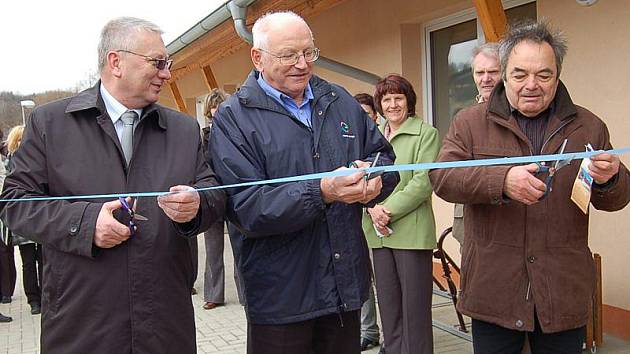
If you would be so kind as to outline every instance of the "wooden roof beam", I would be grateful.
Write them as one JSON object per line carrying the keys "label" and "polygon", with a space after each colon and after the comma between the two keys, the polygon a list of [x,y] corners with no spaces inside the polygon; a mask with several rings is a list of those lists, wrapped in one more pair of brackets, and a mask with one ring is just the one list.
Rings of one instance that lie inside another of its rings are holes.
{"label": "wooden roof beam", "polygon": [[501,0],[473,0],[476,8],[478,18],[483,29],[486,42],[498,42],[499,40],[507,30],[507,19],[502,5]]}
{"label": "wooden roof beam", "polygon": [[180,92],[176,82],[174,81],[173,81],[168,83],[168,85],[175,100],[177,105],[180,112],[187,113],[185,102]]}
{"label": "wooden roof beam", "polygon": [[202,68],[204,80],[209,90],[211,90],[215,88],[218,88],[218,84],[216,79],[210,66],[211,65],[206,65],[202,67]]}

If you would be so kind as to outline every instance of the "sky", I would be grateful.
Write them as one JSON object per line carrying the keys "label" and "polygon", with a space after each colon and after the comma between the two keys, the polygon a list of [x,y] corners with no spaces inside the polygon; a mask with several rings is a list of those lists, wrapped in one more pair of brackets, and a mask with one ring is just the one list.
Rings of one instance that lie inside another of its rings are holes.
{"label": "sky", "polygon": [[228,0],[210,0],[198,1],[188,0],[166,1],[128,0],[87,1],[69,0],[50,1],[43,0],[31,1],[27,0],[15,1],[3,1],[0,13],[0,73],[0,91],[10,91],[25,95],[50,90],[74,88],[79,81],[86,80],[91,72],[96,72],[97,62],[96,50],[101,29],[111,19],[122,16],[130,16],[142,18],[153,22],[164,30],[163,41],[167,45]]}

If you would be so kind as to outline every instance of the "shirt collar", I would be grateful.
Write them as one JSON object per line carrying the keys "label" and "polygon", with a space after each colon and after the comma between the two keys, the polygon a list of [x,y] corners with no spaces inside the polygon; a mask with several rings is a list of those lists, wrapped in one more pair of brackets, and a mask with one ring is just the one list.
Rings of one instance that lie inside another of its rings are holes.
{"label": "shirt collar", "polygon": [[[114,124],[119,120],[123,113],[129,109],[127,108],[108,92],[104,85],[101,82],[100,88],[100,92],[108,114],[110,118]],[[133,111],[137,113],[140,118],[142,114],[142,109],[131,109]]]}
{"label": "shirt collar", "polygon": [[[273,98],[277,101],[284,105],[288,102],[291,102],[297,106],[295,102],[291,97],[273,87],[266,81],[261,73],[256,80],[265,93]],[[306,87],[304,93],[304,99],[299,107],[306,105],[310,100],[315,99],[309,82]]]}
{"label": "shirt collar", "polygon": [[516,118],[535,119],[542,118],[546,119],[554,113],[555,109],[555,99],[554,99],[549,106],[549,107],[534,117],[527,117],[523,115],[523,114],[510,104],[508,99],[508,107],[509,105],[511,115]]}

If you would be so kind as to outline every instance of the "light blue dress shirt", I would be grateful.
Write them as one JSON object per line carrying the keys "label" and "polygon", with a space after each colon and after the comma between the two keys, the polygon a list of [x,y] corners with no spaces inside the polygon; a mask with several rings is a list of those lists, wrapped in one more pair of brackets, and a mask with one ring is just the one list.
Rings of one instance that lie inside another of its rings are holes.
{"label": "light blue dress shirt", "polygon": [[[119,141],[121,141],[123,128],[123,123],[120,117],[129,109],[127,108],[109,93],[101,82],[100,88],[100,92],[105,105],[106,110],[114,125]],[[138,114],[138,117],[141,117],[142,109],[131,109]],[[139,119],[134,122],[134,132],[139,120]]]}
{"label": "light blue dress shirt", "polygon": [[271,86],[264,79],[262,73],[258,77],[257,81],[259,85],[267,95],[271,97],[286,109],[290,113],[304,124],[310,128],[312,127],[311,120],[311,116],[312,110],[310,104],[314,97],[311,88],[310,83],[306,86],[304,94],[304,99],[300,105],[298,106],[292,98]]}

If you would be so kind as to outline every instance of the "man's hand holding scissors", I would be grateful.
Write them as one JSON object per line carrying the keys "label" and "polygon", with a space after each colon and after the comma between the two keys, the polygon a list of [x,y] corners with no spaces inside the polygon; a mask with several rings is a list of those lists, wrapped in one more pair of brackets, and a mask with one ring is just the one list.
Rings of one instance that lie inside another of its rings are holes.
{"label": "man's hand holding scissors", "polygon": [[[557,160],[550,166],[543,163],[534,163],[522,166],[516,166],[510,169],[507,174],[504,183],[504,192],[510,199],[522,202],[527,205],[533,204],[547,197],[553,188],[553,182],[555,174],[561,169],[570,164],[571,159]],[[557,153],[564,154],[568,139],[565,139]],[[547,173],[544,182],[537,178],[536,175]]]}
{"label": "man's hand holding scissors", "polygon": [[[140,220],[145,221],[149,219],[135,212],[137,207],[139,198],[127,198],[119,197],[117,201],[106,202],[101,209],[97,221],[94,239],[96,246],[103,248],[111,248],[129,239],[137,231],[136,221]],[[128,217],[127,225],[124,225],[114,218],[113,211],[122,208]]]}
{"label": "man's hand holding scissors", "polygon": [[508,197],[513,200],[521,202],[527,205],[531,205],[539,201],[545,193],[546,189],[545,183],[535,176],[539,169],[538,165],[534,163],[521,166],[515,166],[509,169],[504,181],[503,193]]}
{"label": "man's hand holding scissors", "polygon": [[[380,194],[382,187],[382,180],[379,174],[374,177],[370,174],[367,174],[362,182],[363,186],[363,198],[359,201],[364,204],[369,202]],[[363,168],[374,167],[376,164],[368,162],[358,160],[353,163],[359,168]]]}
{"label": "man's hand holding scissors", "polygon": [[[382,180],[379,173],[372,176],[364,171],[359,171],[347,176],[327,177],[321,179],[320,186],[323,199],[325,203],[330,203],[337,201],[349,204],[358,202],[365,204],[375,198],[380,192],[382,188]],[[351,163],[351,166],[355,168],[366,168],[375,166],[376,164],[364,161],[357,160]],[[339,169],[346,169],[346,167],[342,167]],[[377,161],[379,153],[375,159]]]}
{"label": "man's hand holding scissors", "polygon": [[116,220],[113,215],[113,211],[122,208],[123,206],[120,200],[116,200],[104,203],[98,215],[96,225],[93,242],[97,247],[104,248],[111,248],[120,244],[128,239],[131,235],[131,231],[129,227]]}

